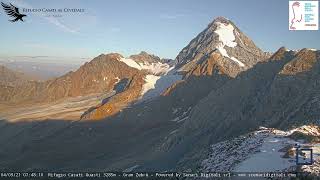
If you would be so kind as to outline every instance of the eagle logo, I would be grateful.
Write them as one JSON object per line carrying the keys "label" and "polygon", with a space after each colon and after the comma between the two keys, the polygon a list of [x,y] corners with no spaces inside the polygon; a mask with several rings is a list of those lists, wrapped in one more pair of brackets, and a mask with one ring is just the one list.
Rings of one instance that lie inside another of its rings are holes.
{"label": "eagle logo", "polygon": [[10,20],[8,21],[15,22],[19,20],[23,21],[23,17],[28,16],[24,14],[20,14],[19,10],[20,9],[16,7],[10,3],[10,5],[6,4],[2,2],[1,3],[1,4],[7,15],[12,17],[16,19]]}

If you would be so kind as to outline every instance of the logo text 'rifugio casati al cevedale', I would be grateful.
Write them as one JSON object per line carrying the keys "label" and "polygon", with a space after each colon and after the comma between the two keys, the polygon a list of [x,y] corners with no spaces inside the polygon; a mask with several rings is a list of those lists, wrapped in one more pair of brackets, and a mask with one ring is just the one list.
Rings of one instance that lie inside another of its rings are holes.
{"label": "logo text 'rifugio casati al cevedale'", "polygon": [[7,15],[13,18],[13,19],[8,20],[11,22],[24,21],[24,19],[22,19],[28,15],[25,14],[30,13],[42,13],[39,15],[43,16],[48,17],[62,17],[64,13],[81,13],[85,12],[85,9],[81,8],[20,8],[20,12],[19,10],[19,8],[14,5],[10,3],[8,4],[1,2],[1,4],[3,8]]}

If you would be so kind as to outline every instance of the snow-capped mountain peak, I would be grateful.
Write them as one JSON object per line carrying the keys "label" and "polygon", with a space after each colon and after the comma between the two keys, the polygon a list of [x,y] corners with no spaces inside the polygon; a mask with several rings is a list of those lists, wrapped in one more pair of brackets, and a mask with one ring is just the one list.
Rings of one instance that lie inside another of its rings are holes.
{"label": "snow-capped mountain peak", "polygon": [[[215,63],[210,63],[217,65],[216,68],[220,66],[228,76],[236,76],[240,72],[248,69],[252,67],[257,63],[266,59],[268,55],[256,46],[253,41],[249,38],[236,27],[234,23],[227,19],[223,17],[218,17],[212,22],[185,47],[181,51],[176,58],[177,65],[176,68],[180,71],[185,72],[189,72],[194,70],[199,64],[203,64],[207,61],[214,59]],[[217,53],[222,56],[218,58],[212,58],[217,57]],[[210,72],[206,72],[206,74],[213,74]]]}

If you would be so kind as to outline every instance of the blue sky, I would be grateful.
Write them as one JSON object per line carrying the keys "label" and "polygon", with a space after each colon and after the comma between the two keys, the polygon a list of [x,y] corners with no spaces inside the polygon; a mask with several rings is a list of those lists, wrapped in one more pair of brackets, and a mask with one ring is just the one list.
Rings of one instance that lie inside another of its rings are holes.
{"label": "blue sky", "polygon": [[224,16],[231,20],[261,48],[266,51],[274,51],[283,46],[293,49],[299,49],[304,47],[320,49],[320,31],[288,31],[288,0],[197,0],[89,0],[72,0],[68,1],[58,0],[51,1],[33,0],[3,0],[3,2],[10,2],[21,9],[25,7],[40,8],[85,8],[85,13],[65,13],[62,17],[54,18],[46,18],[40,13],[26,13],[25,22],[10,23],[8,17],[1,8],[0,13],[0,23],[1,31],[0,56],[48,56],[71,57],[94,57],[102,53],[118,52],[126,56],[137,53],[143,50],[157,55],[161,57],[175,58],[179,51],[184,47],[217,16]]}

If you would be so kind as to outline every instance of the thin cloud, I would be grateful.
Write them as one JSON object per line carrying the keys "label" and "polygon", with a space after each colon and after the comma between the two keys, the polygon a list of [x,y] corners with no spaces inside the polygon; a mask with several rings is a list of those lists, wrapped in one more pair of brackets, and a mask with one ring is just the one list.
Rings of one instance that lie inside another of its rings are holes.
{"label": "thin cloud", "polygon": [[60,21],[56,18],[52,17],[44,17],[49,23],[53,24],[66,32],[72,33],[75,34],[80,34],[80,32],[79,31],[72,28],[66,25]]}
{"label": "thin cloud", "polygon": [[47,44],[32,42],[28,42],[21,44],[25,47],[31,48],[42,49],[50,49],[50,46]]}
{"label": "thin cloud", "polygon": [[162,13],[164,14],[160,14],[160,17],[161,19],[172,20],[176,19],[187,16],[184,14],[170,14]]}

